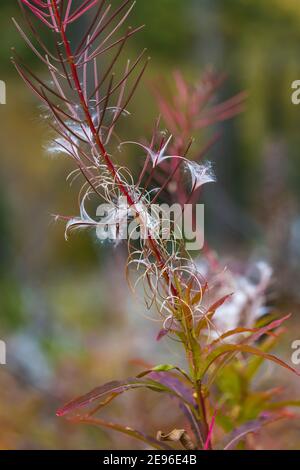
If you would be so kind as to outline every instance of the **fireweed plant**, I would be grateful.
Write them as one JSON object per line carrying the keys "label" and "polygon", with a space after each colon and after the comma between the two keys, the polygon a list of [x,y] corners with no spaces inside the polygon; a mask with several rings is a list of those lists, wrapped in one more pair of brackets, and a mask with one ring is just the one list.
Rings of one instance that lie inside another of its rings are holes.
{"label": "fireweed plant", "polygon": [[[156,86],[154,91],[161,113],[149,142],[120,142],[115,128],[121,117],[129,114],[127,109],[149,61],[144,51],[132,62],[128,60],[119,76],[117,72],[126,44],[142,27],[123,29],[134,5],[130,0],[122,1],[115,9],[105,0],[21,0],[19,4],[26,24],[23,29],[14,19],[15,26],[25,41],[45,67],[49,77],[45,82],[26,65],[15,51],[12,60],[21,77],[41,101],[50,126],[56,135],[49,147],[49,152],[66,154],[75,164],[74,177],[81,176],[84,180],[80,196],[80,216],[66,219],[66,237],[73,230],[84,228],[94,229],[99,237],[106,232],[112,233],[116,245],[123,239],[122,222],[135,223],[128,237],[129,254],[127,268],[130,285],[134,287],[142,283],[146,307],[156,310],[161,321],[157,342],[168,337],[180,342],[186,357],[186,370],[171,364],[154,366],[129,379],[110,382],[70,402],[57,411],[58,416],[68,416],[71,421],[87,423],[121,432],[142,441],[145,446],[160,449],[171,449],[180,445],[189,450],[230,449],[247,445],[247,436],[268,423],[291,414],[286,407],[299,403],[273,401],[279,389],[255,392],[252,382],[264,360],[269,360],[299,375],[297,371],[269,352],[282,332],[282,323],[287,319],[264,313],[265,292],[272,274],[263,262],[256,266],[256,279],[225,270],[206,244],[201,260],[193,259],[186,249],[184,240],[175,237],[176,221],[171,221],[171,232],[166,239],[157,228],[157,220],[149,210],[156,201],[178,202],[184,211],[187,203],[196,203],[203,184],[216,181],[211,164],[203,159],[211,145],[218,139],[216,134],[193,160],[188,158],[194,134],[215,123],[230,118],[242,110],[245,97],[243,93],[217,105],[213,97],[225,78],[207,72],[199,83],[192,88],[177,71],[174,76],[176,95],[165,96]],[[144,388],[169,396],[181,409],[184,422],[181,429],[158,430],[155,436],[96,417],[102,408],[128,390]],[[126,145],[128,151],[134,143],[145,155],[141,171],[135,179],[129,168],[115,164],[115,154]],[[86,204],[92,197],[99,203],[109,203],[108,214],[100,219],[90,215]],[[169,127],[170,134],[160,132],[160,119]],[[137,232],[146,236],[136,237]]]}

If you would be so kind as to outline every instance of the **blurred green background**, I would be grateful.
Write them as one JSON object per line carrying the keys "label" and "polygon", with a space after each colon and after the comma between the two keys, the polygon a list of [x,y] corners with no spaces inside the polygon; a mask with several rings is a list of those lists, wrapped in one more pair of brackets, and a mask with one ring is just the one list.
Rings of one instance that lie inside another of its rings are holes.
{"label": "blurred green background", "polygon": [[[125,252],[102,246],[88,233],[80,233],[65,242],[63,224],[53,224],[52,213],[77,214],[77,186],[71,187],[64,180],[72,167],[66,158],[50,159],[44,149],[50,134],[40,115],[37,101],[24,86],[10,62],[10,49],[13,45],[37,71],[39,66],[18,35],[9,18],[21,16],[15,2],[3,0],[0,5],[0,79],[7,83],[7,104],[0,107],[0,313],[0,338],[7,342],[7,366],[0,366],[0,448],[71,448],[129,448],[130,440],[93,428],[75,426],[55,417],[55,409],[65,401],[111,379],[124,377],[139,370],[131,361],[138,358],[154,362],[170,362],[170,356],[177,353],[169,345],[153,341],[158,327],[143,317],[143,304],[131,296],[124,279]],[[245,263],[250,258],[264,257],[274,266],[273,305],[294,313],[286,339],[280,350],[281,357],[289,361],[291,340],[300,338],[299,306],[300,258],[300,215],[299,210],[300,182],[300,107],[291,104],[291,83],[300,77],[300,5],[298,0],[138,0],[132,19],[133,24],[146,23],[147,27],[133,40],[131,54],[146,46],[152,58],[151,64],[130,108],[133,115],[124,126],[130,140],[149,135],[158,112],[148,86],[161,76],[168,77],[172,88],[172,69],[179,69],[192,82],[199,78],[207,66],[228,74],[228,80],[217,98],[226,98],[242,90],[249,90],[246,113],[215,127],[222,132],[222,139],[209,155],[214,162],[219,183],[205,189],[206,219],[206,238],[220,256],[236,258]],[[148,428],[150,434],[161,428],[160,417],[167,406],[148,393],[141,401],[139,393],[135,392],[112,409],[110,415],[126,423]],[[300,425],[296,422],[279,424],[266,431],[262,444],[272,448],[300,448]],[[296,399],[299,388],[292,376],[281,375],[276,368],[278,381],[284,383]],[[170,425],[179,418],[170,412]]]}

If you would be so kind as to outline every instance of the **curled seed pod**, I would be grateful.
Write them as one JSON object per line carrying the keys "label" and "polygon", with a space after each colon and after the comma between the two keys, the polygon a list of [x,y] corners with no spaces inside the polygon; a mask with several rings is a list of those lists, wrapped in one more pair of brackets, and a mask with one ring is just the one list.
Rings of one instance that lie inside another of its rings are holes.
{"label": "curled seed pod", "polygon": [[180,442],[184,449],[189,450],[194,450],[197,448],[196,447],[186,430],[182,429],[175,429],[168,433],[166,434],[161,431],[158,431],[157,436],[157,440],[159,441]]}

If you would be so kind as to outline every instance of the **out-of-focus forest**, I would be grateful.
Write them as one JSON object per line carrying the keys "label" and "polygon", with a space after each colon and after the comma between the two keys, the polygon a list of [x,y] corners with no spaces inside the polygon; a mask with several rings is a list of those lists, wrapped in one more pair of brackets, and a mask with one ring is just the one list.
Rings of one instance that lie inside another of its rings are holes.
{"label": "out-of-focus forest", "polygon": [[[0,2],[0,78],[7,84],[7,105],[0,105],[0,338],[7,343],[7,365],[0,367],[0,449],[84,449],[97,448],[124,449],[134,445],[130,439],[92,427],[71,424],[55,416],[55,410],[65,401],[85,392],[106,381],[131,375],[138,371],[139,360],[151,363],[167,362],[179,352],[167,342],[156,343],[157,324],[146,319],[143,303],[131,295],[125,281],[124,263],[126,249],[103,246],[89,233],[78,233],[65,242],[64,225],[53,221],[52,213],[74,215],[78,213],[77,196],[79,185],[66,184],[66,177],[72,168],[67,157],[51,158],[44,149],[51,136],[34,96],[26,89],[10,62],[10,49],[13,45],[33,68],[40,71],[40,65],[25,45],[12,24],[11,17],[21,18],[17,3],[8,0]],[[253,259],[266,259],[275,270],[268,302],[284,313],[292,312],[293,316],[279,351],[281,357],[290,363],[292,341],[300,338],[300,184],[300,107],[291,103],[291,83],[300,78],[300,5],[298,0],[138,0],[130,21],[135,25],[146,23],[146,28],[133,39],[128,54],[132,56],[145,46],[153,59],[130,107],[131,117],[125,119],[119,132],[129,140],[149,137],[158,112],[151,90],[153,83],[161,83],[163,78],[173,88],[172,70],[179,69],[191,83],[199,79],[207,67],[229,76],[217,99],[227,98],[242,90],[247,90],[249,95],[244,113],[227,122],[214,127],[223,134],[208,156],[214,163],[218,183],[205,188],[203,200],[206,208],[206,238],[221,257],[242,266]],[[168,416],[170,428],[176,425],[179,416],[170,404],[149,393],[134,391],[103,414],[115,416],[118,421],[146,429],[152,434],[161,428],[160,416]],[[300,420],[273,424],[263,431],[260,442],[262,447],[300,449]],[[293,376],[269,364],[265,369],[264,380],[286,387],[286,393],[299,400],[299,386]],[[133,168],[136,162],[127,152],[126,164]]]}

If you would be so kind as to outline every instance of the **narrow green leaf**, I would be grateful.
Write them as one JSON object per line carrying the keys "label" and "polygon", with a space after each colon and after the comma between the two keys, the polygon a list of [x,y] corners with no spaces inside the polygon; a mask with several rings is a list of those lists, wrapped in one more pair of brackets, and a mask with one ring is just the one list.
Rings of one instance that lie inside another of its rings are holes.
{"label": "narrow green leaf", "polygon": [[164,392],[175,396],[185,403],[190,404],[180,395],[170,388],[157,381],[148,379],[143,381],[141,378],[130,378],[123,381],[113,381],[96,388],[90,392],[71,401],[56,412],[57,416],[63,416],[76,409],[87,406],[100,399],[108,395],[115,394],[119,395],[129,390],[140,388],[147,388],[157,392]]}
{"label": "narrow green leaf", "polygon": [[265,352],[255,347],[243,344],[238,345],[226,344],[228,345],[223,345],[217,348],[211,353],[208,355],[206,360],[200,371],[198,379],[201,380],[207,371],[214,362],[220,357],[228,353],[235,352],[239,352],[248,353],[260,357],[264,359],[269,360],[287,369],[299,376],[300,374],[297,370],[293,368],[283,361],[275,356]]}
{"label": "narrow green leaf", "polygon": [[187,373],[181,368],[178,367],[171,364],[162,364],[155,366],[152,368],[142,372],[136,376],[139,378],[141,378],[151,373],[152,372],[162,372],[177,371],[181,373],[190,383],[191,381],[191,380]]}

